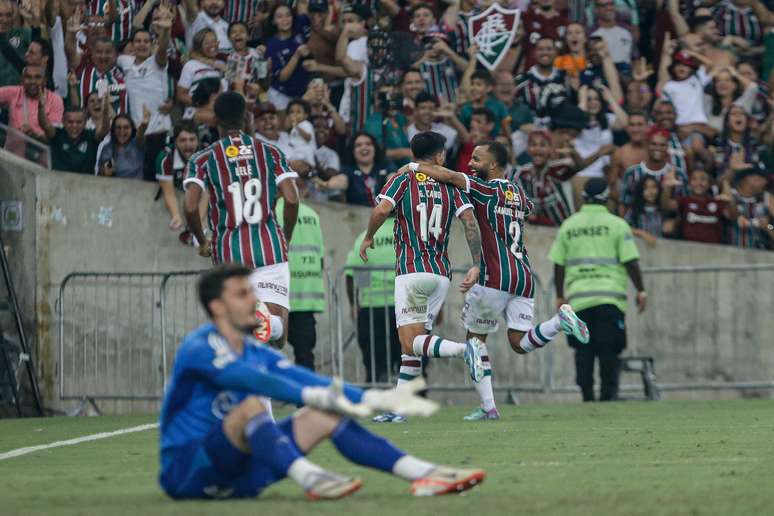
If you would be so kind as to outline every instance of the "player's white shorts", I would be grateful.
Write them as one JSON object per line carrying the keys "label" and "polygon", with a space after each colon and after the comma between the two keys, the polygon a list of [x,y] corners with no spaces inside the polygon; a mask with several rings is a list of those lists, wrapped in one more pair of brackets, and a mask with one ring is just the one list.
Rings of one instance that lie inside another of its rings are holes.
{"label": "player's white shorts", "polygon": [[447,277],[425,272],[400,275],[395,278],[394,295],[397,327],[411,324],[424,323],[428,331],[432,329],[433,323],[441,309],[450,285],[450,281]]}
{"label": "player's white shorts", "polygon": [[496,332],[499,326],[499,321],[502,316],[506,319],[508,329],[525,332],[531,329],[533,325],[534,307],[534,299],[516,296],[503,291],[476,284],[466,294],[463,309],[463,322],[466,329],[477,334],[488,334]]}
{"label": "player's white shorts", "polygon": [[289,309],[289,292],[290,276],[289,267],[287,262],[284,262],[258,268],[254,270],[249,277],[249,282],[253,286],[255,293],[259,300],[265,303],[273,303]]}

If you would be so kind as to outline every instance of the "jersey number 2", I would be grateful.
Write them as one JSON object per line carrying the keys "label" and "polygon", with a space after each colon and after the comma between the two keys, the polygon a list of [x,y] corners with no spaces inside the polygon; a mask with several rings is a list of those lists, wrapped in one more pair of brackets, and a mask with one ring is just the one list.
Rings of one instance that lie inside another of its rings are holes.
{"label": "jersey number 2", "polygon": [[244,189],[240,182],[236,182],[232,183],[228,186],[228,190],[231,195],[235,221],[235,226],[241,225],[243,221],[249,224],[256,224],[261,221],[263,215],[260,201],[262,190],[262,186],[260,180],[254,178],[249,180],[244,185]]}
{"label": "jersey number 2", "polygon": [[441,206],[436,204],[433,207],[428,218],[427,209],[427,205],[424,203],[420,203],[416,206],[416,210],[419,214],[420,236],[423,242],[428,242],[428,234],[432,234],[433,238],[437,240],[441,232]]}
{"label": "jersey number 2", "polygon": [[522,259],[523,253],[519,251],[519,243],[521,235],[521,224],[517,221],[512,221],[509,226],[509,233],[512,239],[512,243],[510,246],[510,250],[513,255],[518,259]]}

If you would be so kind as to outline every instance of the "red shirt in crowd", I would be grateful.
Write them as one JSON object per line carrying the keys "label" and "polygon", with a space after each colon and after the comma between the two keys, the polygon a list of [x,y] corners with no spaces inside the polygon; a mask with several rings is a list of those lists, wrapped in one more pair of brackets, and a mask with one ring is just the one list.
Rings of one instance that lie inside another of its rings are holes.
{"label": "red shirt in crowd", "polygon": [[682,239],[690,241],[719,244],[723,242],[723,213],[727,206],[727,202],[708,196],[688,196],[677,198],[679,216]]}
{"label": "red shirt in crowd", "polygon": [[[539,9],[531,9],[523,15],[524,39],[523,41],[526,54],[525,70],[536,64],[535,46],[541,37],[549,37],[555,40],[555,44],[562,45],[566,32],[567,26],[570,22],[565,16],[560,14],[552,17],[545,17]],[[564,48],[558,48],[559,54],[563,53]]]}

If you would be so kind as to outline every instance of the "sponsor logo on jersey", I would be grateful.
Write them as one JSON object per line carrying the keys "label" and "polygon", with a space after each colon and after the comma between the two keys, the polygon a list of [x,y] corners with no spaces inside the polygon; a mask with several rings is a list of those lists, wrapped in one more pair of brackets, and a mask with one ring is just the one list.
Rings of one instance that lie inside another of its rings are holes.
{"label": "sponsor logo on jersey", "polygon": [[428,178],[424,173],[418,172],[415,175],[417,181],[422,182],[426,182]]}
{"label": "sponsor logo on jersey", "polygon": [[225,152],[227,157],[232,158],[236,158],[239,154],[239,150],[235,145],[231,145],[226,148]]}
{"label": "sponsor logo on jersey", "polygon": [[509,190],[505,192],[505,194],[506,200],[511,201],[513,201],[515,197],[515,194],[511,191]]}
{"label": "sponsor logo on jersey", "polygon": [[214,416],[221,420],[239,403],[237,396],[233,391],[222,391],[214,398],[211,404],[211,409]]}

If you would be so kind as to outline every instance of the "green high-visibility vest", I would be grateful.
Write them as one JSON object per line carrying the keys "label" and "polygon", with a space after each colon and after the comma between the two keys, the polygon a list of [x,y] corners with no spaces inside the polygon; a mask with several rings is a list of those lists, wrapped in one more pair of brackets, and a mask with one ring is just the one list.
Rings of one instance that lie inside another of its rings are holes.
{"label": "green high-visibility vest", "polygon": [[[290,312],[308,311],[317,312],[324,312],[326,305],[326,301],[323,268],[324,246],[319,216],[310,206],[300,202],[297,222],[293,232],[292,239],[289,243],[288,258],[290,273]],[[279,199],[276,206],[276,215],[280,224],[283,218],[284,199]]]}
{"label": "green high-visibility vest", "polygon": [[613,304],[625,313],[627,306],[628,277],[624,264],[640,257],[635,244],[631,229],[625,220],[610,213],[606,207],[598,204],[584,204],[580,211],[563,221],[549,254],[549,259],[554,263],[565,267],[565,298],[576,311],[606,304]]}
{"label": "green high-visibility vest", "polygon": [[347,269],[346,274],[353,277],[355,287],[359,290],[358,305],[362,308],[390,306],[394,305],[394,291],[396,254],[394,244],[394,218],[388,218],[374,235],[374,249],[368,249],[368,262],[363,262],[359,255],[360,246],[365,236],[365,231],[358,236],[348,256],[346,267],[361,266],[378,268],[380,270],[357,270]]}

